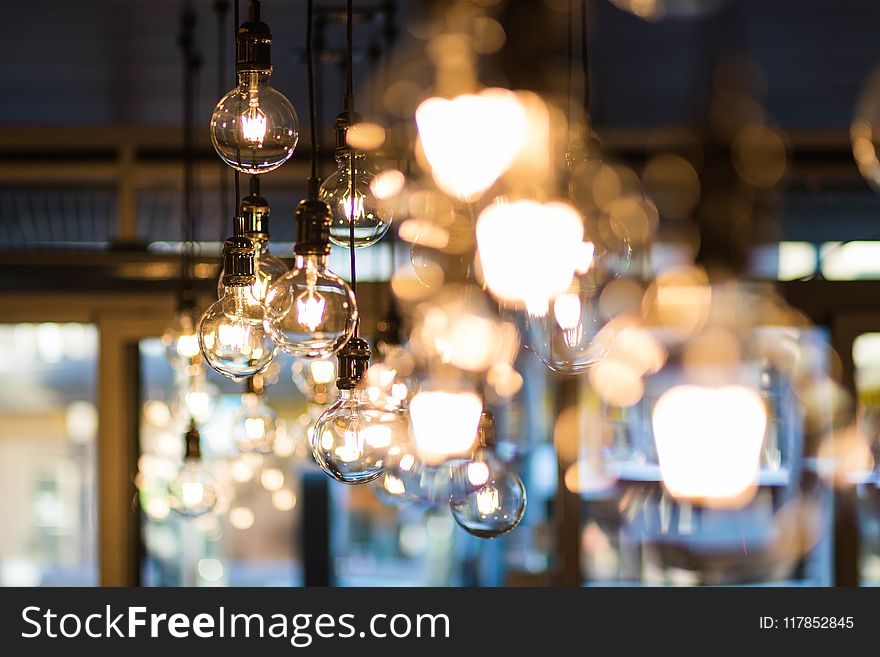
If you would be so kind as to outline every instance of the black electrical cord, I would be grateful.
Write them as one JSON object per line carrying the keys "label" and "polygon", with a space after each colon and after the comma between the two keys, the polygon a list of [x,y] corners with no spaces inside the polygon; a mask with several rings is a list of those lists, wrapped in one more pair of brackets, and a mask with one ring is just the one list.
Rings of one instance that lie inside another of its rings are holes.
{"label": "black electrical cord", "polygon": [[307,0],[306,57],[309,103],[311,154],[311,163],[310,176],[308,182],[308,197],[315,200],[318,196],[319,179],[317,170],[318,150],[317,106],[316,101],[314,67],[313,40],[313,0]]}
{"label": "black electrical cord", "polygon": [[589,137],[590,127],[590,80],[589,65],[587,23],[587,0],[581,0],[581,17],[580,26],[581,48],[581,60],[583,80],[583,117],[585,137]]}
{"label": "black electrical cord", "polygon": [[[214,7],[217,18],[217,98],[222,98],[227,89],[226,80],[226,41],[227,37],[226,26],[226,15],[229,8],[229,0],[215,0]],[[220,217],[228,217],[229,206],[228,201],[228,186],[227,165],[219,158],[219,203]],[[224,221],[220,221],[220,227],[221,231],[220,238],[221,243],[226,239],[226,230]]]}
{"label": "black electrical cord", "polygon": [[[348,115],[349,130],[353,128],[354,120],[353,81],[353,0],[347,0],[346,27],[346,108]],[[356,293],[357,282],[356,277],[355,235],[355,220],[356,198],[355,194],[356,184],[355,149],[349,145],[350,198],[349,203],[349,238],[351,282],[352,291]]]}
{"label": "black electrical cord", "polygon": [[183,147],[184,151],[183,156],[183,240],[181,256],[181,276],[179,298],[179,311],[191,311],[194,302],[192,285],[195,232],[195,215],[192,202],[194,177],[193,158],[193,130],[192,121],[194,88],[193,83],[195,64],[195,57],[193,51],[193,36],[196,18],[188,2],[181,17],[181,30],[179,41],[183,56]]}
{"label": "black electrical cord", "polygon": [[[237,84],[238,78],[238,32],[240,21],[240,17],[239,0],[233,0],[234,15],[233,26],[233,35],[234,53],[233,60],[234,72],[236,77],[235,81]],[[233,209],[236,218],[238,214],[238,206],[240,198],[240,173],[237,167],[234,171],[234,188],[235,196]],[[240,144],[237,148],[237,159],[239,167],[241,166]],[[241,113],[241,99],[239,94],[239,116]]]}

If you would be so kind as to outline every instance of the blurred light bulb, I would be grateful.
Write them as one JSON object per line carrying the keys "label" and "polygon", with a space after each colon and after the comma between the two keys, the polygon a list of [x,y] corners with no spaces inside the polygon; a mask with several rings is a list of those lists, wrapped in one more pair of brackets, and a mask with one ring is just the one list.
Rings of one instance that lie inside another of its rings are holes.
{"label": "blurred light bulb", "polygon": [[291,157],[298,142],[298,116],[287,98],[269,85],[269,71],[240,71],[238,86],[220,99],[211,118],[211,138],[216,151],[229,166],[247,174],[260,174],[276,169]]}
{"label": "blurred light bulb", "polygon": [[558,325],[563,331],[565,342],[570,348],[578,343],[583,332],[583,328],[581,322],[581,309],[582,307],[577,295],[572,293],[565,293],[558,296],[554,301],[554,315]]}
{"label": "blurred light bulb", "polygon": [[526,109],[514,93],[506,89],[490,88],[475,94],[462,95],[450,100],[436,97],[425,100],[418,107],[415,115],[421,147],[435,182],[444,192],[464,200],[472,201],[490,187],[510,167],[526,140],[529,122]]}
{"label": "blurred light bulb", "polygon": [[351,289],[345,281],[328,269],[326,254],[296,255],[294,267],[274,283],[267,294],[265,302],[269,317],[268,325],[274,339],[283,350],[299,358],[312,359],[325,359],[337,352],[352,334],[357,316],[356,300]]}
{"label": "blurred light bulb", "polygon": [[242,395],[240,408],[233,419],[232,425],[233,435],[237,448],[243,452],[269,453],[273,451],[276,434],[276,414],[265,402],[259,394],[249,392]]}
{"label": "blurred light bulb", "polygon": [[336,376],[336,367],[332,360],[317,360],[310,363],[310,370],[312,378],[316,384],[327,384],[334,380]]}
{"label": "blurred light bulb", "polygon": [[527,200],[509,202],[498,199],[481,213],[477,221],[476,230],[479,259],[485,283],[494,296],[505,302],[527,306],[530,314],[539,315],[546,313],[550,300],[567,290],[578,267],[582,267],[583,224],[579,215],[570,205],[557,202],[543,204]]}
{"label": "blurred light bulb", "polygon": [[410,414],[418,457],[428,465],[437,465],[450,458],[468,453],[474,444],[483,404],[478,396],[471,392],[453,392],[424,390],[415,395],[410,404]]}
{"label": "blurred light bulb", "polygon": [[194,320],[191,313],[183,312],[178,315],[174,324],[165,331],[162,338],[163,345],[167,361],[177,370],[184,371],[198,362],[200,353]]}
{"label": "blurred light bulb", "polygon": [[380,240],[388,231],[392,222],[392,212],[390,207],[379,203],[372,190],[372,183],[376,177],[366,167],[366,157],[361,154],[355,155],[354,162],[355,187],[353,199],[351,187],[351,152],[342,152],[337,155],[338,168],[322,183],[319,194],[321,199],[327,202],[332,212],[332,220],[330,230],[330,238],[333,243],[348,249],[351,243],[351,225],[354,224],[354,242],[355,248],[367,247]]}
{"label": "blurred light bulb", "polygon": [[218,500],[217,492],[211,474],[205,467],[201,459],[187,458],[177,475],[169,486],[169,505],[177,512],[186,517],[196,517],[206,514],[213,510]]}
{"label": "blurred light bulb", "polygon": [[678,385],[666,391],[656,402],[653,412],[653,425],[658,457],[664,485],[672,496],[717,505],[740,505],[745,502],[757,479],[767,419],[765,404],[756,390],[742,385],[729,385],[715,388],[690,385]]}

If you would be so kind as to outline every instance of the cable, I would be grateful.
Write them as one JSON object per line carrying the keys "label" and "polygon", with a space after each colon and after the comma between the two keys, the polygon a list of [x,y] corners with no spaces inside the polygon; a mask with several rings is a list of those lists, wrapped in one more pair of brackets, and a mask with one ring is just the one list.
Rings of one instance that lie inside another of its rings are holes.
{"label": "cable", "polygon": [[[346,101],[349,125],[349,131],[354,125],[353,78],[353,0],[347,0],[346,29],[346,43],[347,47],[346,56]],[[351,284],[352,290],[355,294],[357,285],[356,278],[355,231],[355,218],[356,198],[355,194],[356,184],[355,149],[350,146],[349,163],[350,182],[349,215],[349,237]]]}
{"label": "cable", "polygon": [[[215,0],[214,7],[217,18],[217,97],[222,98],[226,91],[226,40],[227,36],[226,29],[226,14],[229,8],[229,0]],[[229,209],[228,198],[229,189],[227,171],[227,166],[220,158],[219,162],[219,181],[220,217],[227,218]],[[225,221],[220,221],[220,243],[224,241],[226,237]]]}
{"label": "cable", "polygon": [[[234,71],[237,83],[238,69],[238,32],[240,21],[240,13],[239,4],[240,0],[233,0],[234,15],[233,26],[233,42],[235,49],[233,60]],[[233,210],[236,217],[238,213],[238,207],[240,199],[240,173],[238,169],[234,169],[234,186],[235,196]],[[241,157],[240,146],[237,146],[237,159],[239,167],[241,167]],[[239,116],[241,113],[241,98],[239,94]]]}
{"label": "cable", "polygon": [[317,170],[318,150],[316,97],[314,71],[313,42],[313,0],[307,0],[306,57],[309,103],[311,151],[311,163],[310,176],[308,182],[308,198],[313,199],[317,198],[319,182]]}
{"label": "cable", "polygon": [[580,25],[581,47],[581,58],[583,81],[583,116],[585,135],[589,135],[590,125],[590,83],[587,28],[587,0],[581,0],[581,21]]}

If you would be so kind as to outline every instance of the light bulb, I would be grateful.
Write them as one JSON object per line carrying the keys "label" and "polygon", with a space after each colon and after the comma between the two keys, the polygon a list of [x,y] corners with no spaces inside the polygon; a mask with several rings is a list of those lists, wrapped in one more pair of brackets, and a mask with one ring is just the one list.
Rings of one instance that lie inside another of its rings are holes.
{"label": "light bulb", "polygon": [[184,462],[176,476],[171,482],[168,489],[169,506],[183,516],[192,518],[204,515],[214,509],[218,501],[218,495],[211,472],[205,467],[201,456],[200,441],[200,436],[195,424],[195,420],[191,420],[189,428],[185,435],[185,444],[186,448]]}
{"label": "light bulb", "polygon": [[475,442],[483,404],[474,392],[434,390],[423,390],[414,396],[410,404],[410,414],[418,458],[428,465],[437,465],[450,458],[467,454],[472,448]]}
{"label": "light bulb", "polygon": [[199,368],[200,372],[190,378],[186,387],[180,394],[180,409],[187,417],[191,417],[201,424],[209,420],[216,408],[219,389],[214,385],[207,381],[203,370]]}
{"label": "light bulb", "polygon": [[177,370],[184,371],[197,363],[200,357],[200,353],[194,320],[191,312],[182,312],[177,317],[174,324],[166,330],[162,337],[162,341],[167,361]]}
{"label": "light bulb", "polygon": [[390,446],[386,458],[386,493],[392,493],[394,489],[401,489],[396,495],[400,498],[407,500],[417,500],[430,504],[444,504],[462,500],[478,488],[469,479],[466,467],[468,463],[464,458],[449,458],[438,464],[428,465],[417,456],[417,448],[413,441],[404,441]]}
{"label": "light bulb", "polygon": [[392,429],[381,421],[385,412],[374,407],[367,397],[363,389],[340,390],[339,398],[321,416],[315,425],[312,440],[313,455],[319,466],[333,479],[346,484],[363,484],[378,478],[384,470],[386,451],[393,440]]}
{"label": "light bulb", "polygon": [[216,151],[229,166],[247,174],[260,174],[276,169],[291,157],[298,142],[298,117],[289,100],[282,94],[269,86],[269,71],[241,71],[238,76],[239,84],[219,100],[211,120],[211,138]]}
{"label": "light bulb", "polygon": [[550,302],[547,312],[541,317],[529,318],[530,344],[541,361],[552,370],[568,374],[581,373],[603,360],[608,353],[613,339],[613,326],[600,308],[600,290],[585,281],[586,276],[578,276],[567,291],[557,296]]}
{"label": "light bulb", "polygon": [[678,385],[664,392],[655,404],[652,419],[658,458],[664,486],[672,496],[711,505],[741,505],[753,489],[758,476],[761,452],[767,421],[767,411],[758,391],[743,385],[728,385],[717,387]]}
{"label": "light bulb", "polygon": [[254,375],[264,370],[272,361],[277,351],[277,347],[265,324],[265,309],[250,296],[248,286],[227,286],[225,295],[205,311],[198,323],[198,338],[202,353],[212,368],[225,376],[236,379]]}
{"label": "light bulb", "polygon": [[[254,266],[255,281],[245,289],[246,300],[248,305],[258,306],[263,303],[272,284],[287,272],[288,268],[283,261],[266,250],[266,245],[258,245],[255,253]],[[224,293],[223,278],[223,271],[218,280],[218,298]]]}
{"label": "light bulb", "polygon": [[237,448],[242,452],[254,452],[266,454],[273,451],[276,434],[276,413],[266,404],[261,395],[251,392],[242,394],[241,406],[237,412],[232,424],[233,434]]}
{"label": "light bulb", "polygon": [[299,358],[312,359],[325,359],[334,354],[342,347],[353,333],[357,312],[355,296],[346,282],[327,268],[327,255],[311,253],[296,256],[294,267],[273,284],[266,296],[265,304],[268,310],[269,320],[268,325],[274,339],[283,350]]}
{"label": "light bulb", "polygon": [[531,315],[544,315],[551,300],[568,289],[577,270],[583,269],[587,250],[583,245],[584,229],[581,218],[572,206],[559,202],[543,203],[527,200],[508,202],[500,198],[483,210],[477,221],[476,233],[480,266],[485,283],[491,293],[502,301],[526,307]]}
{"label": "light bulb", "polygon": [[322,184],[320,190],[320,198],[329,204],[332,214],[332,220],[330,228],[330,240],[336,245],[349,248],[351,243],[350,226],[354,223],[354,248],[368,247],[381,239],[389,230],[392,220],[391,208],[379,203],[373,193],[371,186],[374,175],[367,169],[365,155],[354,155],[355,178],[354,200],[351,193],[351,154],[337,154],[338,168]]}
{"label": "light bulb", "polygon": [[450,502],[452,514],[457,523],[470,534],[483,538],[494,538],[509,532],[515,528],[524,516],[526,505],[526,490],[519,476],[504,467],[496,466],[485,469],[479,468],[480,478],[486,475],[487,481],[475,491],[462,500]]}

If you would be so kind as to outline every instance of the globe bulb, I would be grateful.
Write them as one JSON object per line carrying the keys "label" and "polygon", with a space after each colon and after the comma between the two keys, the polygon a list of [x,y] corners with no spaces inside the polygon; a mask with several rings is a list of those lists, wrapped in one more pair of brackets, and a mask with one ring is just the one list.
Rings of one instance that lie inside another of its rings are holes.
{"label": "globe bulb", "polygon": [[393,429],[381,419],[386,413],[372,405],[363,389],[342,389],[338,399],[321,416],[315,425],[312,437],[312,449],[315,460],[325,473],[337,481],[347,484],[363,484],[378,478],[384,470],[386,452],[394,440]]}
{"label": "globe bulb", "polygon": [[485,479],[485,483],[461,501],[450,503],[452,514],[457,523],[470,534],[483,538],[494,538],[509,532],[517,526],[523,517],[526,506],[526,493],[525,488],[519,476],[503,467],[492,466],[484,455],[481,460],[472,461],[467,467],[469,477],[476,481]]}
{"label": "globe bulb", "polygon": [[200,353],[195,326],[196,323],[191,312],[184,311],[178,315],[173,325],[166,330],[162,337],[162,341],[165,352],[165,357],[175,370],[184,371],[197,364],[200,358]]}
{"label": "globe bulb", "polygon": [[181,392],[179,408],[188,417],[192,418],[197,422],[201,424],[209,420],[216,408],[219,390],[216,386],[208,382],[204,374],[203,368],[199,367],[200,371],[189,379],[188,384]]}
{"label": "globe bulb", "polygon": [[231,167],[248,174],[262,174],[278,168],[291,157],[298,142],[298,117],[289,99],[269,85],[269,71],[265,70],[240,71],[238,78],[239,85],[227,93],[217,104],[211,119],[211,138],[218,155]]}
{"label": "globe bulb", "polygon": [[181,515],[191,518],[201,516],[213,510],[218,502],[217,490],[211,474],[205,467],[201,456],[200,441],[200,436],[194,419],[191,418],[189,428],[185,435],[185,458],[182,466],[168,487],[169,506]]}
{"label": "globe bulb", "polygon": [[394,493],[402,499],[417,500],[430,504],[445,504],[454,501],[462,501],[477,488],[467,478],[467,471],[463,468],[469,462],[464,458],[448,459],[440,464],[429,465],[418,457],[417,449],[413,441],[391,446],[387,452],[384,485],[387,493]]}
{"label": "globe bulb", "polygon": [[357,153],[354,158],[354,171],[355,179],[354,198],[352,202],[351,177],[351,155],[348,151],[336,154],[338,168],[320,186],[319,197],[329,205],[332,215],[330,230],[330,239],[334,244],[347,248],[351,245],[351,227],[353,222],[355,248],[367,247],[380,240],[389,230],[392,220],[391,209],[381,204],[374,195],[371,186],[374,176],[366,167],[366,157]]}
{"label": "globe bulb", "polygon": [[200,348],[207,362],[217,371],[225,376],[236,379],[254,375],[264,370],[272,361],[277,351],[277,347],[266,327],[264,307],[250,295],[250,286],[225,286],[223,297],[207,309],[200,319],[198,325],[198,336]]}
{"label": "globe bulb", "polygon": [[263,454],[272,453],[275,443],[277,424],[277,415],[266,403],[260,394],[252,392],[247,392],[242,395],[241,406],[233,419],[232,428],[234,440],[239,451],[247,453],[252,452]]}
{"label": "globe bulb", "polygon": [[351,289],[343,279],[327,268],[328,255],[313,253],[296,255],[294,267],[275,282],[266,294],[265,305],[268,310],[268,326],[274,339],[283,350],[299,358],[312,359],[325,359],[337,352],[352,335],[357,317],[356,299]]}
{"label": "globe bulb", "polygon": [[611,345],[612,329],[600,307],[599,295],[601,291],[576,278],[569,290],[555,297],[550,303],[546,313],[542,317],[530,318],[531,345],[539,359],[551,370],[568,374],[582,373],[605,358]]}
{"label": "globe bulb", "polygon": [[[287,265],[279,258],[268,252],[266,244],[258,245],[254,261],[255,280],[246,290],[248,305],[261,305],[264,301],[272,284],[288,271]],[[223,271],[218,280],[218,298],[224,293],[223,278]]]}

